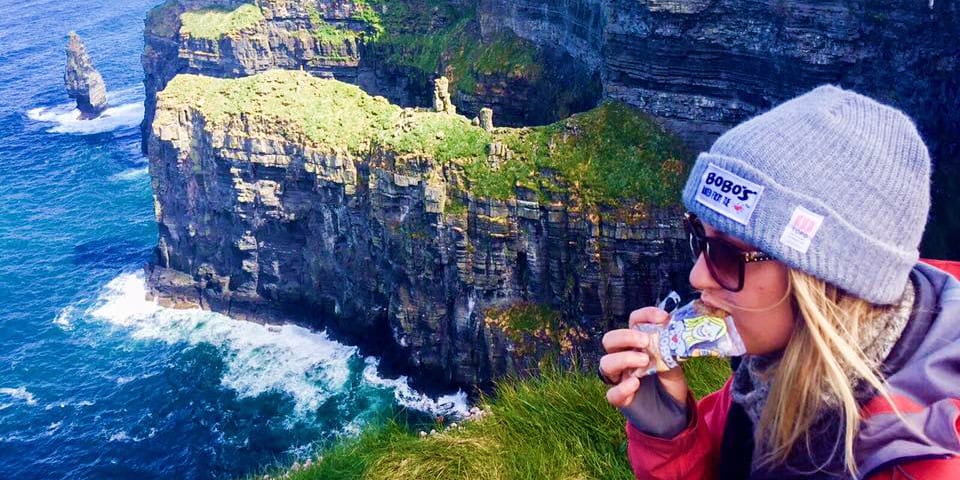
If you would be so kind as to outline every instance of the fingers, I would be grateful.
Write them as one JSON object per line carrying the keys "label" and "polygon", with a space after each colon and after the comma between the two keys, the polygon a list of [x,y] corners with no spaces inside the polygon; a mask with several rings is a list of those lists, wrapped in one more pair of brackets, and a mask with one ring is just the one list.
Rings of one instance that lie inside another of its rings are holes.
{"label": "fingers", "polygon": [[607,332],[602,339],[602,345],[607,353],[614,353],[626,350],[637,350],[645,348],[649,345],[649,337],[647,333],[629,329],[620,329]]}
{"label": "fingers", "polygon": [[640,379],[630,376],[608,390],[606,396],[609,403],[616,407],[622,408],[631,404],[640,386]]}
{"label": "fingers", "polygon": [[646,323],[665,324],[669,319],[669,314],[663,310],[656,307],[645,307],[631,312],[629,319],[629,326],[632,328],[638,324]]}
{"label": "fingers", "polygon": [[600,369],[607,378],[616,382],[620,381],[638,368],[646,369],[650,362],[649,355],[645,353],[636,351],[624,351],[613,353],[603,356],[600,360]]}

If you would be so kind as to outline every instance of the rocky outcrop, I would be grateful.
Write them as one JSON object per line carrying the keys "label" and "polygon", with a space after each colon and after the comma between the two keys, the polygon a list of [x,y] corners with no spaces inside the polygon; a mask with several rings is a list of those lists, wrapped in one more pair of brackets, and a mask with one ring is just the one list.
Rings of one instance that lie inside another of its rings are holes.
{"label": "rocky outcrop", "polygon": [[[683,285],[689,260],[676,206],[657,206],[650,200],[607,206],[589,203],[561,170],[541,169],[522,176],[505,199],[477,194],[489,175],[508,174],[492,164],[493,144],[527,152],[516,139],[542,130],[497,129],[489,134],[460,116],[444,112],[403,110],[338,82],[317,80],[298,72],[271,72],[242,81],[179,76],[160,95],[148,151],[160,237],[155,260],[148,268],[150,288],[165,304],[198,305],[236,317],[268,322],[292,318],[330,331],[394,359],[385,363],[441,384],[483,385],[506,372],[534,368],[548,351],[565,361],[587,366],[597,356],[600,334],[638,305],[649,304],[671,287]],[[618,113],[605,106],[597,112],[541,131],[553,132],[558,156],[564,139],[590,135],[591,121]],[[676,191],[682,174],[675,159],[662,164],[653,156],[651,167]],[[315,127],[285,116],[319,104]],[[475,146],[450,155],[440,141],[457,137],[458,146],[479,135]],[[514,321],[504,311],[523,316],[527,304],[547,306],[550,313]],[[519,169],[526,157],[502,153]],[[326,98],[336,98],[343,116],[327,106]],[[272,105],[285,105],[281,111],[264,111]]]}
{"label": "rocky outcrop", "polygon": [[933,214],[923,245],[928,255],[960,257],[960,217],[955,213],[953,198],[960,189],[960,55],[956,40],[960,34],[960,5],[956,2],[899,1],[895,2],[834,0],[813,2],[716,0],[679,1],[669,0],[479,0],[480,23],[486,36],[504,28],[543,47],[562,49],[601,75],[604,97],[621,100],[649,112],[687,141],[694,149],[703,149],[728,128],[818,84],[835,83],[901,108],[913,118],[932,151],[935,165]]}
{"label": "rocky outcrop", "polygon": [[434,99],[433,103],[434,107],[434,111],[443,113],[454,114],[456,113],[456,109],[450,98],[449,89],[449,80],[445,77],[441,77],[435,80],[434,93]]}
{"label": "rocky outcrop", "polygon": [[67,55],[67,60],[64,78],[65,86],[69,97],[76,100],[77,107],[81,113],[81,119],[89,119],[96,118],[107,108],[106,91],[104,82],[100,74],[94,67],[79,36],[71,30],[66,51]]}

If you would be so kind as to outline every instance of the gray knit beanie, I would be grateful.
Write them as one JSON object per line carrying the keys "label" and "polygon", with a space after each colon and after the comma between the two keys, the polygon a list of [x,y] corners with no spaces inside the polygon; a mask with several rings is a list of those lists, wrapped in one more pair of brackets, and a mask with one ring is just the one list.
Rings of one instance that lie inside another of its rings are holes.
{"label": "gray knit beanie", "polygon": [[685,186],[682,199],[689,210],[720,231],[741,239],[796,269],[802,270],[875,304],[894,304],[904,291],[910,271],[919,258],[918,247],[926,223],[930,201],[930,160],[928,150],[911,120],[900,111],[859,94],[827,84],[784,103],[729,130],[714,143],[709,152],[700,153]]}

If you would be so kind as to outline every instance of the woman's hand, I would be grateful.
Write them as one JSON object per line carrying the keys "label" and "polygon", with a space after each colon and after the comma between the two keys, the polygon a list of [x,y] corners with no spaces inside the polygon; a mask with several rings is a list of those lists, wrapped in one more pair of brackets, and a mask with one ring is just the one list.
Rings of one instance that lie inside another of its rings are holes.
{"label": "woman's hand", "polygon": [[[637,324],[650,323],[664,325],[669,319],[669,315],[664,311],[655,307],[647,307],[631,312],[629,319],[629,329],[612,330],[604,335],[602,342],[606,353],[600,360],[600,369],[607,378],[618,383],[607,391],[607,401],[617,407],[622,408],[631,404],[640,386],[640,379],[630,374],[639,368],[647,369],[651,360],[646,352],[650,339],[648,335],[632,328]],[[685,404],[688,390],[682,368],[678,367],[665,372],[657,373],[665,391],[681,405]]]}

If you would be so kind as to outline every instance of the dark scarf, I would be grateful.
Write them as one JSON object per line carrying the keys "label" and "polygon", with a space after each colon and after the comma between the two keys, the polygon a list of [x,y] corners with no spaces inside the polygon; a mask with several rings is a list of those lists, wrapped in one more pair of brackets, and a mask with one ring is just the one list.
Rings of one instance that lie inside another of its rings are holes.
{"label": "dark scarf", "polygon": [[[781,357],[781,354],[745,356],[736,370],[731,388],[732,404],[720,458],[751,457],[749,472],[745,469],[745,461],[739,466],[728,463],[721,468],[727,469],[725,478],[775,478],[779,480],[791,478],[808,478],[812,475],[822,478],[843,478],[847,476],[844,461],[844,427],[838,398],[825,398],[827,407],[813,422],[810,437],[813,441],[809,445],[802,443],[796,445],[784,465],[759,467],[762,448],[743,442],[733,443],[727,437],[756,439],[759,420],[769,394],[771,380],[763,373],[776,366]],[[897,307],[866,325],[859,332],[859,342],[872,367],[878,367],[890,353],[909,320],[915,297],[915,290],[911,281],[907,287]],[[858,381],[854,390],[858,401],[862,403],[874,395],[871,387]],[[737,429],[750,431],[736,432]]]}

